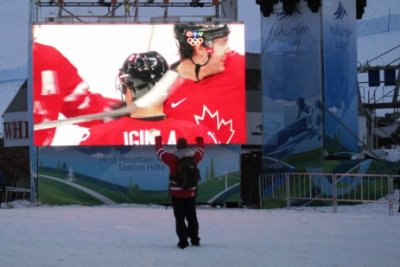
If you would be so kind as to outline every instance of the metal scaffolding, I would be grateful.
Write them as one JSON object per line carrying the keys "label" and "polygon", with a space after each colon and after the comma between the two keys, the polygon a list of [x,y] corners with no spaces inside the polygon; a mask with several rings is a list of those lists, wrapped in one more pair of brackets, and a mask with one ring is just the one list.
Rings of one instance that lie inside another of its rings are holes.
{"label": "metal scaffolding", "polygon": [[[168,8],[194,8],[198,11],[203,8],[208,10],[213,9],[213,13],[211,14],[200,16],[210,21],[221,19],[220,10],[224,2],[229,2],[226,0],[144,0],[115,0],[107,1],[103,0],[93,1],[83,1],[51,0],[49,1],[35,0],[36,14],[36,22],[40,21],[38,14],[45,9],[48,10],[52,10],[48,13],[54,14],[56,9],[57,16],[46,17],[46,22],[59,22],[66,21],[71,22],[75,21],[80,22],[86,22],[96,20],[107,17],[111,20],[139,22],[139,8],[158,8],[163,11],[160,17],[167,21],[171,17],[168,13]],[[92,7],[95,11],[90,14],[78,12],[81,10],[87,10]]]}

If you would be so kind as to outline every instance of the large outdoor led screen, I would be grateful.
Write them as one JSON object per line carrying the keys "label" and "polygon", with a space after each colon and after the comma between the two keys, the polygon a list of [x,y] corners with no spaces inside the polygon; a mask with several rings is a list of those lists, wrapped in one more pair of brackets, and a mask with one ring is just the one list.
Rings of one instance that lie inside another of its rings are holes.
{"label": "large outdoor led screen", "polygon": [[39,146],[112,145],[153,145],[155,136],[162,135],[164,143],[175,144],[178,137],[185,137],[189,143],[195,143],[196,136],[202,136],[207,144],[242,144],[246,142],[245,97],[244,25],[240,23],[230,24],[168,24],[109,24],[42,24],[33,26],[33,49],[32,54],[34,145]]}

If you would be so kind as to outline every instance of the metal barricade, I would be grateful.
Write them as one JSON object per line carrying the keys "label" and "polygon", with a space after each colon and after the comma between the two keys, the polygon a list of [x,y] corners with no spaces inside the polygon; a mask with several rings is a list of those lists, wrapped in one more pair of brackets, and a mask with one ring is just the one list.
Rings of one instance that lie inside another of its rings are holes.
{"label": "metal barricade", "polygon": [[321,173],[274,173],[274,174],[259,175],[259,190],[260,208],[263,208],[265,200],[272,199],[278,199],[286,201],[286,207],[290,207],[295,200],[297,205],[306,206],[316,201],[324,202],[330,202],[333,208],[333,212],[337,212],[337,206],[339,202],[344,203],[364,203],[379,202],[388,204],[389,215],[393,215],[393,177],[389,175],[363,174],[343,174]]}

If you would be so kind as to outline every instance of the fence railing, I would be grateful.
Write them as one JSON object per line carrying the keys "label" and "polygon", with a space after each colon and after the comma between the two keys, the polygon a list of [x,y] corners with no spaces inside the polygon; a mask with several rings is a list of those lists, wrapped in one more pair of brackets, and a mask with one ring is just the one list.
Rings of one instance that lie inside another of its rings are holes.
{"label": "fence railing", "polygon": [[333,212],[337,212],[337,207],[338,203],[363,203],[378,202],[387,203],[389,212],[389,215],[393,215],[393,179],[399,177],[394,175],[361,174],[303,173],[275,173],[273,174],[265,174],[259,176],[259,191],[260,207],[264,208],[263,203],[267,200],[281,200],[286,201],[286,207],[290,207],[294,204],[304,206],[317,201],[327,202],[331,202],[333,208]]}

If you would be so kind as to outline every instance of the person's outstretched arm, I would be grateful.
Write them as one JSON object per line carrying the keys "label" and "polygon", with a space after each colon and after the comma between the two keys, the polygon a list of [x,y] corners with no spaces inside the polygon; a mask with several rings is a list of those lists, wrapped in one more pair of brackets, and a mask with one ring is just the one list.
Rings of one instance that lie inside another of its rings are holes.
{"label": "person's outstretched arm", "polygon": [[196,140],[197,147],[193,156],[196,163],[200,162],[204,156],[204,150],[205,146],[204,142],[203,137],[198,136],[195,140]]}
{"label": "person's outstretched arm", "polygon": [[162,136],[156,136],[155,139],[155,147],[157,154],[158,158],[164,163],[166,164],[171,168],[176,160],[176,156],[172,153],[167,151],[162,143]]}

